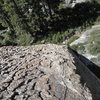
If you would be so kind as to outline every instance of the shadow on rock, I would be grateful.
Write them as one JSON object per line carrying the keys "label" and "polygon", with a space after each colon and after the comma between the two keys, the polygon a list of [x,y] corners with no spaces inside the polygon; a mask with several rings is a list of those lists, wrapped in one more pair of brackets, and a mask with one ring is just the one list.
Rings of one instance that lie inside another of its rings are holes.
{"label": "shadow on rock", "polygon": [[[100,96],[99,98],[100,92],[100,79],[99,81],[100,77],[100,67],[96,65],[88,59],[83,56],[79,54],[74,50],[70,48],[69,49],[71,50],[69,50],[72,54],[74,57],[74,62],[75,60],[74,65],[78,68],[76,70],[76,74],[78,74],[82,77],[80,77],[80,81],[84,88],[86,86],[89,88],[92,95],[92,100],[100,100]],[[84,63],[80,65],[80,62]]]}

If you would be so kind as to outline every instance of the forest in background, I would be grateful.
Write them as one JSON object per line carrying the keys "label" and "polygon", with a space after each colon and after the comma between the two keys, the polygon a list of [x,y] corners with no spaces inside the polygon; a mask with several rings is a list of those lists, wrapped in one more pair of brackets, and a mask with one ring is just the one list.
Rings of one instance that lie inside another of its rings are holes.
{"label": "forest in background", "polygon": [[66,38],[66,36],[70,36],[73,35],[73,31],[77,30],[80,31],[84,30],[86,27],[91,26],[93,25],[95,21],[100,21],[100,16],[99,18],[100,12],[100,4],[94,0],[91,2],[88,1],[83,3],[77,4],[72,8],[69,6],[65,6],[64,1],[65,0],[0,0],[0,46],[15,45],[31,45],[36,43],[40,43],[41,41],[45,40],[45,42],[58,43],[63,42]]}

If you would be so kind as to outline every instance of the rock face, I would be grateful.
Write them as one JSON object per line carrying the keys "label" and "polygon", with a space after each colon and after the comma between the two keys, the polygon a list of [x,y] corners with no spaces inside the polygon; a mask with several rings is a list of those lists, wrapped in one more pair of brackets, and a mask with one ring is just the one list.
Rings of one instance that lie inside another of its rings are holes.
{"label": "rock face", "polygon": [[1,47],[0,50],[0,100],[100,100],[100,80],[82,63],[74,53],[65,46],[60,46],[52,44],[47,44],[49,45],[41,45],[22,47]]}
{"label": "rock face", "polygon": [[66,5],[72,4],[71,5],[73,8],[76,4],[85,2],[87,0],[65,0]]}

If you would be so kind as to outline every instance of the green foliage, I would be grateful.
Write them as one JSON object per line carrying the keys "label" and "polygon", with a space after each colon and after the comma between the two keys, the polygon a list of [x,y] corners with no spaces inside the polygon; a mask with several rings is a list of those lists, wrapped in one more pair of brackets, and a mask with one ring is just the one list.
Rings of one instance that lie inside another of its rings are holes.
{"label": "green foliage", "polygon": [[30,34],[25,33],[21,33],[18,37],[18,39],[16,40],[18,44],[18,45],[22,46],[20,45],[26,46],[31,45],[31,42],[32,38]]}
{"label": "green foliage", "polygon": [[84,43],[78,43],[80,44],[71,46],[71,48],[77,51],[83,50],[81,51],[85,52],[83,51],[85,50]]}
{"label": "green foliage", "polygon": [[95,2],[93,1],[100,3],[100,0],[88,0],[86,1]]}
{"label": "green foliage", "polygon": [[98,16],[97,21],[96,19],[95,25],[100,25],[100,16]]}
{"label": "green foliage", "polygon": [[97,42],[96,44],[95,42],[95,45],[90,45],[91,48],[89,50],[90,53],[94,55],[95,54],[96,54],[100,53],[100,47]]}
{"label": "green foliage", "polygon": [[71,30],[71,29],[69,31],[54,33],[56,34],[50,34],[45,38],[47,43],[50,43],[61,44],[65,39],[66,41],[66,37],[70,34]]}
{"label": "green foliage", "polygon": [[[55,11],[58,9],[59,3],[62,1],[58,0],[0,0],[0,17],[1,15],[0,19],[0,23],[5,27],[9,27],[11,36],[9,34],[9,37],[14,38],[18,38],[16,39],[12,39],[15,40],[19,40],[17,41],[18,43],[16,44],[21,45],[21,44],[24,45],[29,45],[27,44],[31,42],[29,42],[31,38],[29,37],[33,37],[37,39],[38,33],[41,33],[41,35],[48,30],[48,22],[52,20],[55,15]],[[9,44],[13,45],[12,44],[11,42],[8,42],[12,40],[8,40],[11,38],[7,38],[5,34],[5,37],[2,43],[2,45]],[[27,37],[28,39],[25,38]],[[8,34],[7,32],[6,34]],[[22,42],[24,43],[21,43]]]}
{"label": "green foliage", "polygon": [[71,46],[71,48],[79,52],[81,52],[81,54],[85,54],[83,53],[87,54],[92,55],[92,57],[91,61],[92,61],[98,65],[99,67],[100,65],[100,30],[96,30],[92,32],[91,32],[87,40],[88,41],[86,41],[83,43],[79,43],[76,45]]}
{"label": "green foliage", "polygon": [[[88,26],[93,24],[93,23],[96,19],[98,15],[97,14],[99,6],[96,2],[89,2],[80,4],[72,8],[68,7],[65,6],[64,1],[65,0],[0,0],[0,25],[1,25],[6,28],[9,28],[10,31],[5,33],[7,35],[3,35],[4,37],[4,39],[0,39],[1,43],[0,45],[15,45],[13,44],[20,45],[30,45],[31,37],[33,37],[35,42],[40,43],[41,43],[41,40],[45,38],[46,42],[55,43],[60,43],[65,40],[65,37],[72,32],[71,28],[72,29],[76,28],[80,26],[82,28],[79,30],[83,30]],[[69,33],[65,31],[69,29]],[[27,36],[29,40],[26,39]],[[73,41],[74,39],[70,40]],[[2,36],[1,34],[0,36]],[[92,16],[94,17],[91,17]]]}
{"label": "green foliage", "polygon": [[63,39],[62,40],[62,36],[59,32],[56,34],[50,34],[47,39],[46,42],[52,43],[56,43],[56,44],[61,42]]}
{"label": "green foliage", "polygon": [[88,39],[87,44],[89,44],[89,52],[94,55],[95,53],[95,55],[99,53],[100,53],[100,44],[99,46],[100,42],[100,30],[95,30],[97,31],[93,31],[90,35],[90,38]]}
{"label": "green foliage", "polygon": [[68,41],[68,46],[70,44],[79,38],[78,36],[72,36]]}
{"label": "green foliage", "polygon": [[11,37],[11,32],[10,31],[8,32],[7,33],[2,35],[4,38],[5,39],[0,39],[0,45],[3,46],[1,45],[9,46],[7,45],[12,45],[16,44],[15,41],[14,42],[12,35]]}

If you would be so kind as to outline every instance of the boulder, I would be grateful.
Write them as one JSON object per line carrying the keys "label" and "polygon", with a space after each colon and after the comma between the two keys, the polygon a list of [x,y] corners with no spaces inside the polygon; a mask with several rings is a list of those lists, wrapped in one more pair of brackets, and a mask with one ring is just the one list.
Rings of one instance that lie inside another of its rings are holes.
{"label": "boulder", "polygon": [[65,45],[46,44],[42,44],[42,45],[29,46],[23,47],[24,46],[17,47],[19,46],[5,46],[0,48],[0,100],[100,100],[100,81],[79,59],[76,54]]}

